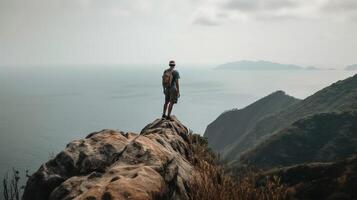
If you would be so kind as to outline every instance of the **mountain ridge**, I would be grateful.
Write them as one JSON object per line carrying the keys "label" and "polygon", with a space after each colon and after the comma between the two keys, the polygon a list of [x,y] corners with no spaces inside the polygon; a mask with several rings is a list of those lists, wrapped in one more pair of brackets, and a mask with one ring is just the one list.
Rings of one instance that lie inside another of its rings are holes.
{"label": "mountain ridge", "polygon": [[[231,141],[237,140],[240,136],[234,135],[238,131],[245,132],[255,125],[254,122],[263,117],[278,111],[299,101],[301,101],[293,97],[288,95],[282,91],[276,91],[241,109],[236,109],[227,111],[221,114],[218,118],[208,125],[204,133],[204,137],[207,137],[209,144],[214,150],[219,151],[224,148],[219,148],[225,145],[229,145]],[[218,131],[220,133],[225,132],[225,134],[217,135]],[[242,125],[238,127],[234,126],[238,124]],[[244,132],[240,135],[243,136]],[[222,121],[224,124],[222,125]]]}
{"label": "mountain ridge", "polygon": [[251,150],[241,154],[240,161],[241,164],[246,164],[265,169],[277,167],[281,167],[305,163],[306,162],[331,162],[340,159],[346,158],[357,153],[357,123],[357,110],[353,111],[348,111],[337,113],[321,113],[296,121],[291,125],[268,138]]}
{"label": "mountain ridge", "polygon": [[350,110],[357,110],[357,74],[344,80],[338,81],[295,104],[275,114],[267,116],[257,122],[257,124],[247,136],[242,140],[233,144],[228,151],[222,154],[223,158],[230,160],[239,159],[239,154],[258,144],[261,140],[286,127],[292,123],[302,118],[315,114],[327,112],[340,112]]}

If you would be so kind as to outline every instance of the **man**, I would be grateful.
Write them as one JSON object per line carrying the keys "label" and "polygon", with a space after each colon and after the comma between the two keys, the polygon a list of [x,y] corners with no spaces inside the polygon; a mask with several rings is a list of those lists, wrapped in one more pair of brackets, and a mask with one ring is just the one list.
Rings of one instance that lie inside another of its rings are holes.
{"label": "man", "polygon": [[[166,119],[171,120],[171,112],[173,108],[173,105],[177,103],[178,99],[180,96],[179,83],[179,79],[180,77],[178,71],[175,70],[175,61],[171,60],[169,63],[170,68],[165,70],[163,75],[162,78],[162,83],[165,96],[165,101],[163,109],[162,119]],[[167,110],[167,114],[166,116],[166,112]]]}

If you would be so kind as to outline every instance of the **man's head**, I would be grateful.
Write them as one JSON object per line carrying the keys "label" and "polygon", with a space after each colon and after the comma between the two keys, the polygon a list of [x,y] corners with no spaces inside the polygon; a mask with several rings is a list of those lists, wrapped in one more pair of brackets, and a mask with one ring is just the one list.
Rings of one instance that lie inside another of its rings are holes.
{"label": "man's head", "polygon": [[172,70],[175,66],[175,61],[173,60],[172,59],[169,63],[170,68],[172,68]]}

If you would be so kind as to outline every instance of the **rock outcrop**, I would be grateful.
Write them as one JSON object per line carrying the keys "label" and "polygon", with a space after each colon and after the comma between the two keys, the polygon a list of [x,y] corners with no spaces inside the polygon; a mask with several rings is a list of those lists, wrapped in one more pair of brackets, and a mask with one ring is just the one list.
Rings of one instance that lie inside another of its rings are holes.
{"label": "rock outcrop", "polygon": [[22,200],[58,200],[62,199],[91,200],[106,200],[135,199],[139,200],[154,199],[188,199],[187,192],[187,184],[193,169],[190,160],[192,156],[192,146],[188,138],[189,130],[175,118],[171,121],[158,119],[144,128],[140,134],[122,132],[111,130],[104,130],[89,134],[86,138],[73,141],[53,159],[42,165],[28,180]]}

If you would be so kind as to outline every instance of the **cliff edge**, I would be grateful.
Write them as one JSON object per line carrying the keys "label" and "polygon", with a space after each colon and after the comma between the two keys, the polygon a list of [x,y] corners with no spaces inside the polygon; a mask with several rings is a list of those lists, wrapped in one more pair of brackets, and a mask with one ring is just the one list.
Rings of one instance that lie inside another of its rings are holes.
{"label": "cliff edge", "polygon": [[23,200],[55,200],[70,199],[83,200],[106,200],[135,199],[139,200],[162,199],[188,199],[187,185],[193,169],[190,159],[192,155],[192,145],[188,138],[189,130],[175,118],[171,121],[158,119],[144,127],[140,134],[110,130],[104,130],[90,134],[84,139],[75,140],[68,144],[65,149],[43,165],[29,178],[24,191]]}

